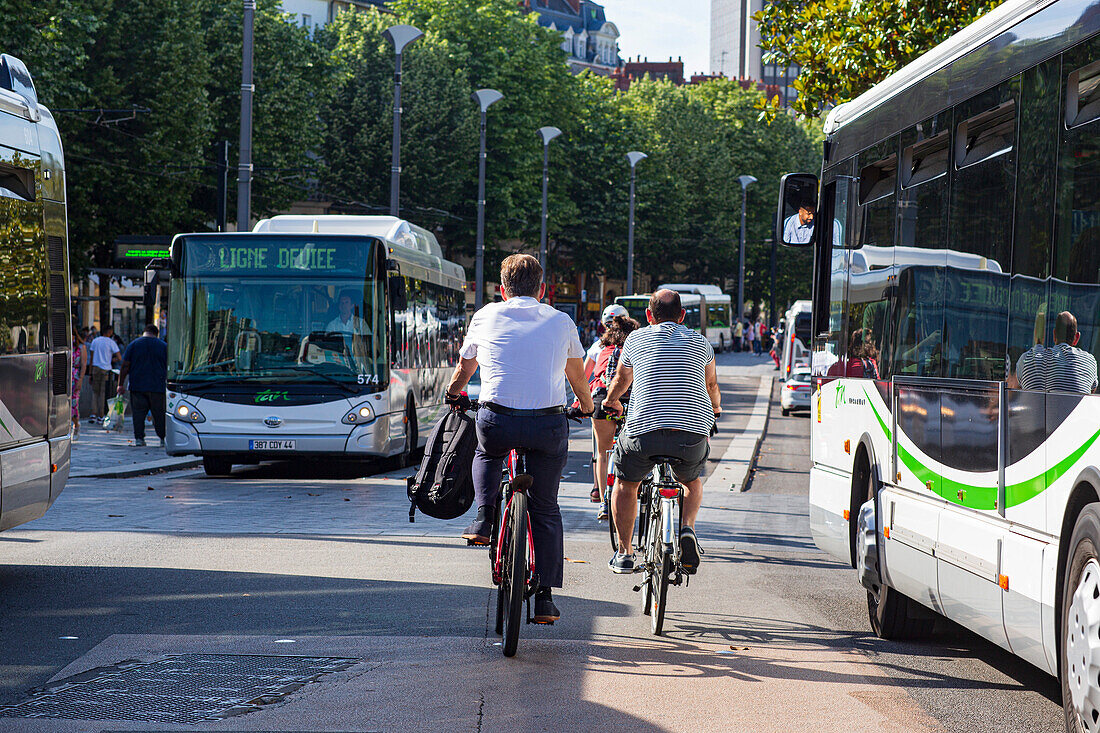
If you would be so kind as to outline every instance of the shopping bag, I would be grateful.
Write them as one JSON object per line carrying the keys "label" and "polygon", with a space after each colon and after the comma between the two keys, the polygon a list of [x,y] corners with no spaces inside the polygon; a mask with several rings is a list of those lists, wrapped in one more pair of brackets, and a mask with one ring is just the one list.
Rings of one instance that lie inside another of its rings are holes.
{"label": "shopping bag", "polygon": [[107,416],[104,419],[104,428],[111,431],[121,432],[124,426],[125,418],[126,401],[124,396],[119,396],[108,400]]}

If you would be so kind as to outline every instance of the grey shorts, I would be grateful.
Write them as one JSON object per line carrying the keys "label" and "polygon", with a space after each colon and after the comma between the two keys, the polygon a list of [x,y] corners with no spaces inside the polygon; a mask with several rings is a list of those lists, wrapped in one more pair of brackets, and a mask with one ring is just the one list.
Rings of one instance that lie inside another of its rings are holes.
{"label": "grey shorts", "polygon": [[680,458],[682,463],[672,468],[677,479],[684,483],[692,481],[699,477],[709,455],[709,441],[707,436],[678,430],[655,430],[636,436],[620,434],[614,452],[614,472],[617,477],[630,482],[641,481],[656,463],[655,456],[672,456]]}

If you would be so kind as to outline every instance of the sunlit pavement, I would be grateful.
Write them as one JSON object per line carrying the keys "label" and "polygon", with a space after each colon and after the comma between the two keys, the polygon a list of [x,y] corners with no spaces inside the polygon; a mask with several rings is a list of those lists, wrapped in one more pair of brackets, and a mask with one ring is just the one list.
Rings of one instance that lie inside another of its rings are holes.
{"label": "sunlit pavement", "polygon": [[[820,554],[807,536],[805,417],[781,418],[775,409],[748,492],[709,491],[699,525],[705,563],[689,587],[671,587],[665,636],[652,637],[631,578],[609,574],[606,524],[597,523],[588,495],[588,429],[575,427],[562,490],[567,559],[565,588],[554,595],[564,617],[552,627],[523,627],[517,658],[503,659],[492,630],[487,553],[455,539],[469,518],[444,523],[421,516],[410,525],[402,472],[364,477],[344,467],[283,463],[239,470],[232,479],[209,479],[196,470],[135,479],[74,480],[45,518],[0,535],[0,609],[0,704],[16,703],[33,687],[98,667],[186,652],[336,656],[356,662],[250,714],[188,727],[146,722],[0,719],[0,730],[548,730],[606,729],[615,730],[959,730],[1060,729],[1055,683],[966,634],[948,631],[947,642],[904,648],[874,639],[866,630],[861,592],[851,572]],[[712,457],[748,423],[760,377],[772,373],[765,357],[720,355],[726,415]]]}

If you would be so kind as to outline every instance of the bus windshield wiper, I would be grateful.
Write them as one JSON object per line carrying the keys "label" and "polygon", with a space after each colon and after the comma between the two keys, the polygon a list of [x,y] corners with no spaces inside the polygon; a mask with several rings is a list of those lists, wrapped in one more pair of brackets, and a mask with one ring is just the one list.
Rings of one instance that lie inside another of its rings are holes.
{"label": "bus windshield wiper", "polygon": [[332,376],[308,367],[295,365],[283,365],[278,367],[274,367],[274,369],[284,369],[307,374],[318,377],[339,387],[348,393],[358,395],[359,391],[346,383],[337,379]]}

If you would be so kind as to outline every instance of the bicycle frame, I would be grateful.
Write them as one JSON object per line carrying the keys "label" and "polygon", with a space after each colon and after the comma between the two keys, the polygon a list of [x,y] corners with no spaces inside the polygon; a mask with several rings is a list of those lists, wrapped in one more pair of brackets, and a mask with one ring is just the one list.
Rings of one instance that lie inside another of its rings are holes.
{"label": "bicycle frame", "polygon": [[[507,457],[502,473],[502,482],[501,487],[504,510],[498,513],[499,517],[490,552],[492,560],[492,577],[495,585],[500,585],[503,569],[503,534],[506,530],[511,512],[514,493],[512,489],[516,475],[525,472],[525,457],[512,450]],[[527,596],[538,587],[531,522],[529,513],[526,522],[529,574]]]}

